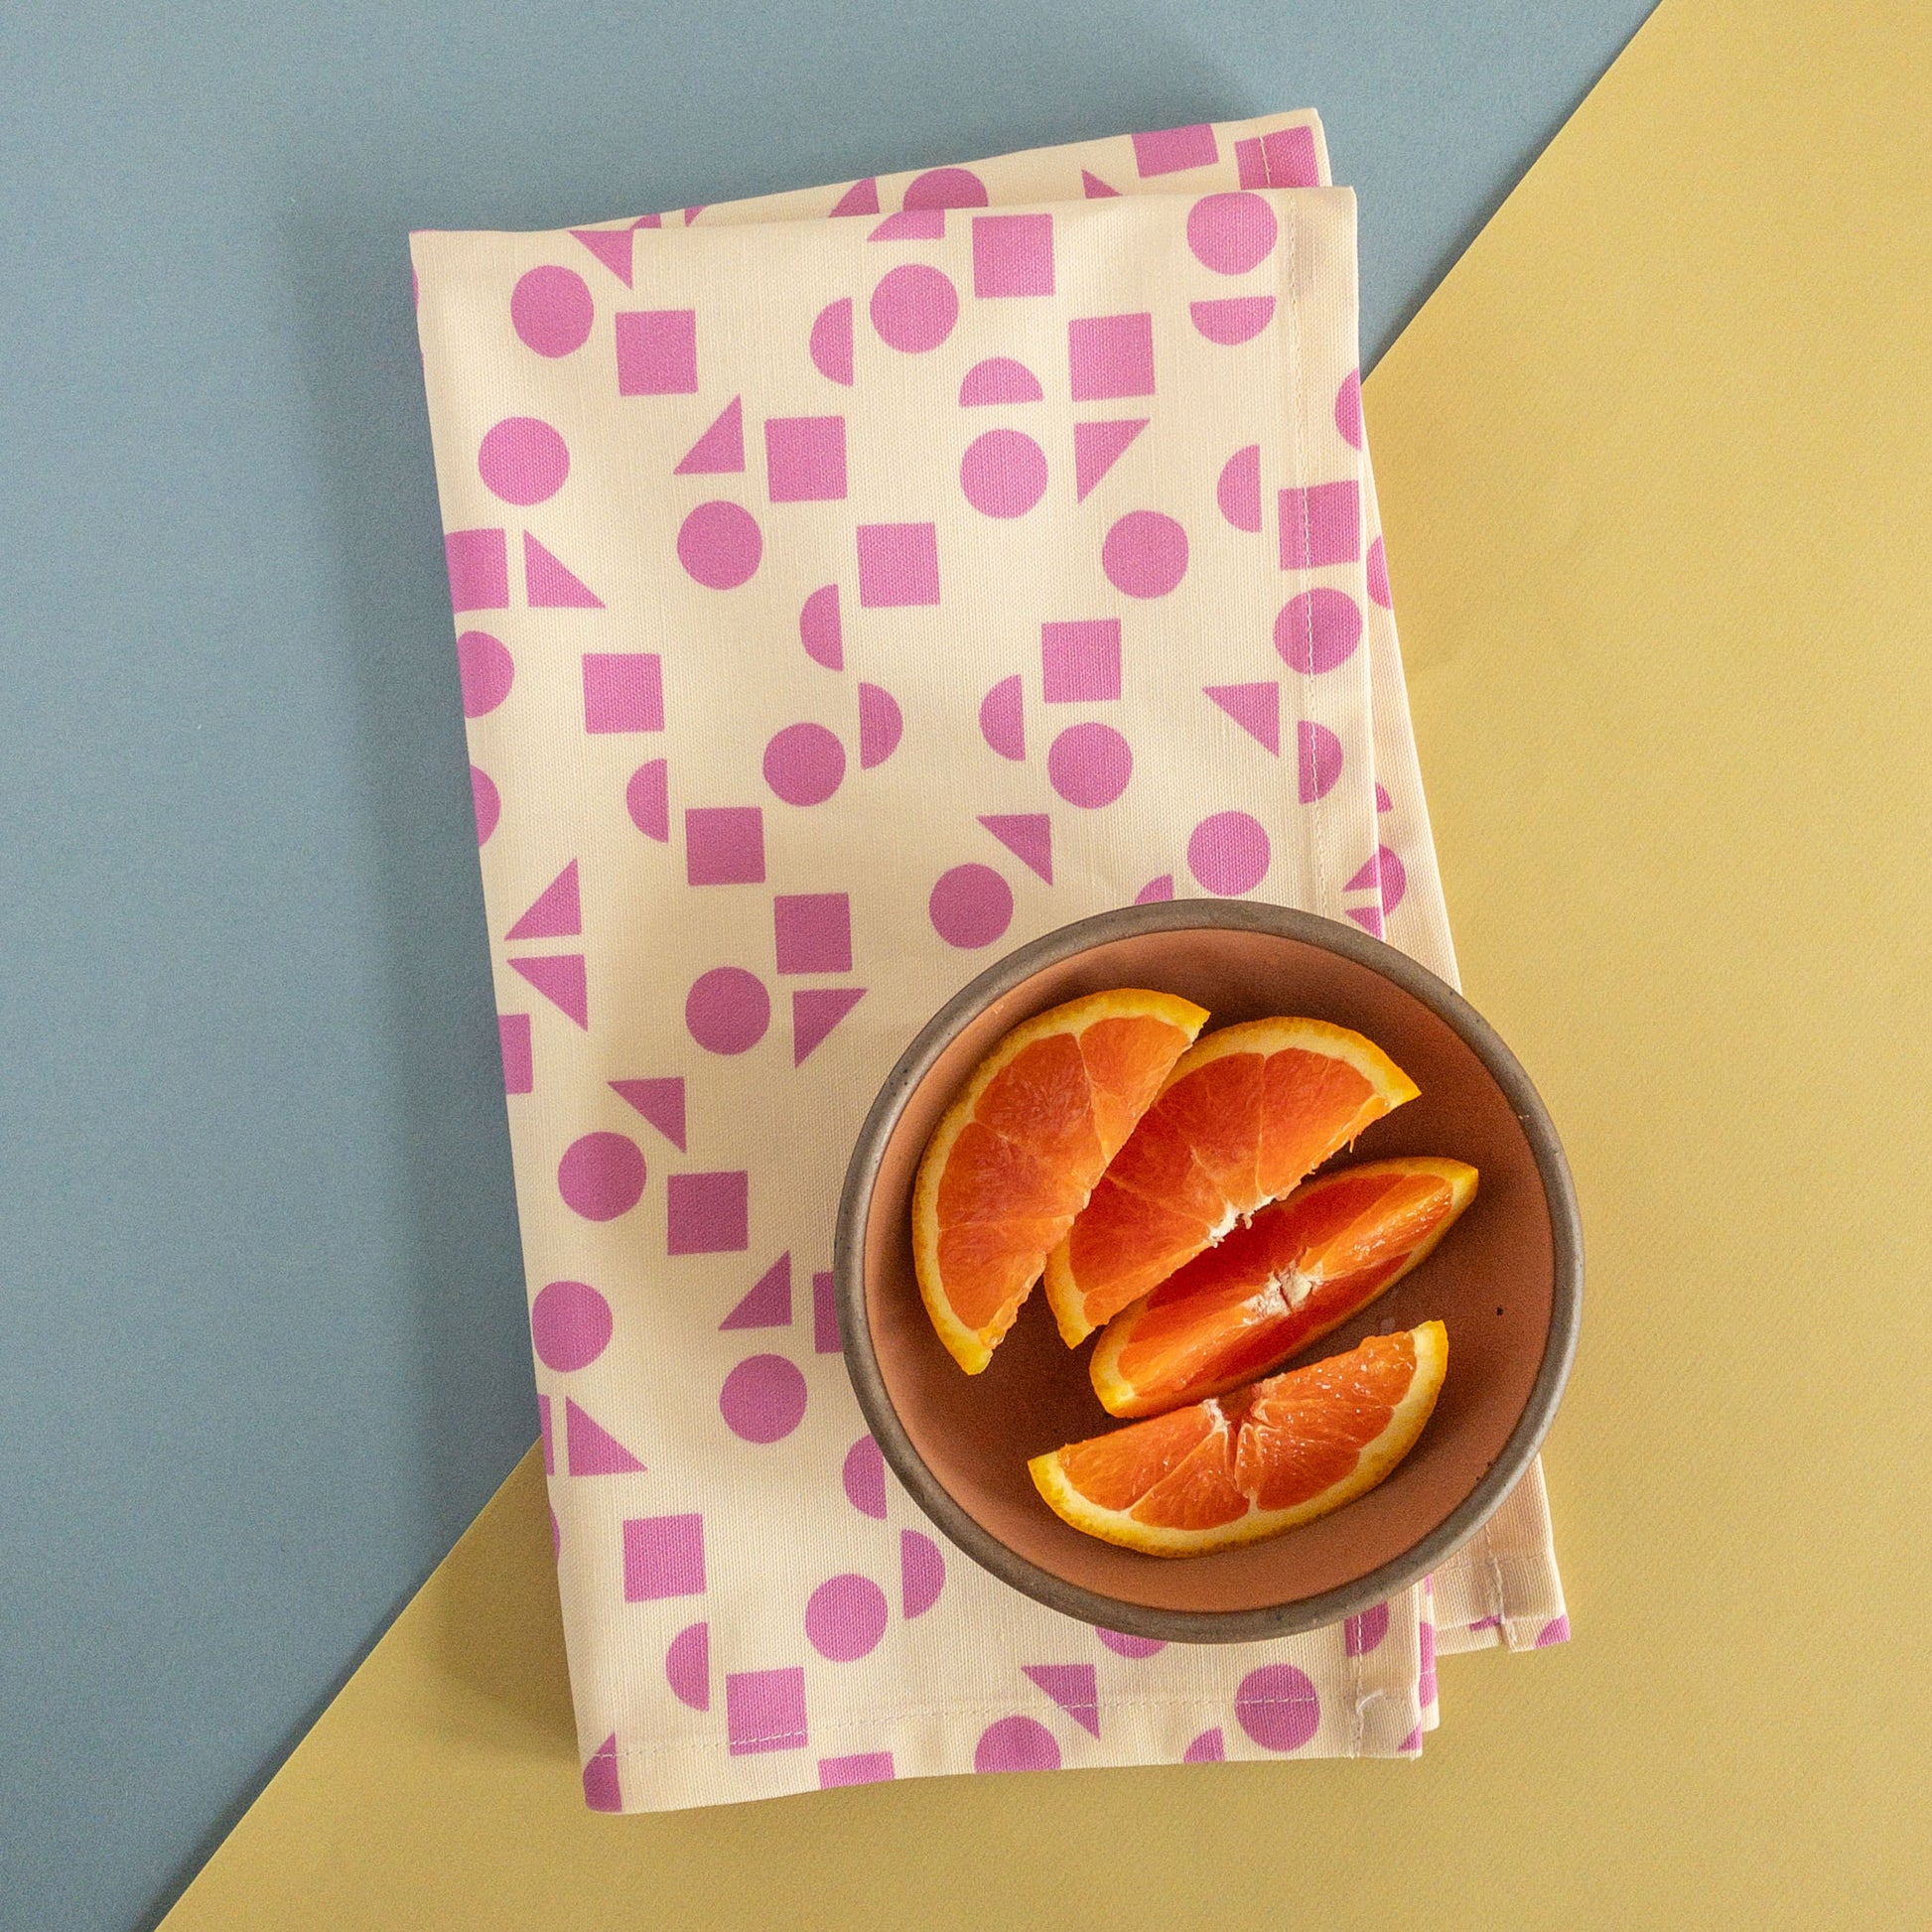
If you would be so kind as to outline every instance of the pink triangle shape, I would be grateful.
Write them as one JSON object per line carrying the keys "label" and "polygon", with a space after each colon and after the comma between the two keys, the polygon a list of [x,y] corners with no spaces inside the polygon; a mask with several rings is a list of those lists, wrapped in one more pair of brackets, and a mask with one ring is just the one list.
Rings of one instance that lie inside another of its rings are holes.
{"label": "pink triangle shape", "polygon": [[1368,906],[1346,908],[1347,915],[1375,937],[1383,937],[1383,923],[1381,907],[1373,904]]}
{"label": "pink triangle shape", "polygon": [[1051,823],[1047,814],[981,814],[979,822],[1010,851],[1047,884],[1053,884],[1051,849]]}
{"label": "pink triangle shape", "polygon": [[632,255],[633,229],[613,230],[569,230],[573,235],[617,276],[628,289],[632,284]]}
{"label": "pink triangle shape", "polygon": [[578,863],[574,858],[544,890],[504,936],[509,940],[574,936],[582,933]]}
{"label": "pink triangle shape", "polygon": [[746,467],[743,427],[742,397],[734,397],[676,465],[673,474],[686,475],[742,473]]}
{"label": "pink triangle shape", "polygon": [[585,955],[573,954],[508,960],[509,966],[582,1029],[588,1030],[587,976]]}
{"label": "pink triangle shape", "polygon": [[872,215],[881,212],[881,206],[876,178],[864,178],[852,184],[830,211],[830,216]]}
{"label": "pink triangle shape", "polygon": [[801,1064],[865,996],[866,988],[822,988],[798,991],[793,996],[794,1064]]}
{"label": "pink triangle shape", "polygon": [[1022,1672],[1074,1721],[1096,1737],[1100,1736],[1100,1727],[1095,1669],[1091,1664],[1024,1666]]}
{"label": "pink triangle shape", "polygon": [[682,1076],[613,1080],[608,1084],[680,1152],[686,1152],[686,1108],[685,1083]]}
{"label": "pink triangle shape", "polygon": [[569,1475],[582,1475],[644,1472],[646,1466],[573,1400],[566,1397],[565,1414],[565,1441]]}
{"label": "pink triangle shape", "polygon": [[1356,891],[1374,888],[1379,890],[1381,850],[1378,846],[1377,853],[1356,872],[1345,885],[1343,891]]}
{"label": "pink triangle shape", "polygon": [[1085,199],[1118,198],[1121,193],[1085,169],[1081,170]]}
{"label": "pink triangle shape", "polygon": [[630,224],[633,229],[660,229],[664,223],[662,213],[650,213],[638,217]]}
{"label": "pink triangle shape", "polygon": [[789,1326],[792,1320],[790,1253],[780,1255],[756,1284],[736,1305],[719,1324],[721,1330]]}
{"label": "pink triangle shape", "polygon": [[1272,755],[1279,756],[1280,746],[1279,706],[1280,698],[1279,684],[1274,681],[1203,687],[1204,694],[1219,708]]}
{"label": "pink triangle shape", "polygon": [[570,608],[605,609],[603,602],[527,530],[524,534],[524,559],[526,598],[531,608]]}
{"label": "pink triangle shape", "polygon": [[1076,500],[1083,500],[1145,428],[1149,419],[1126,419],[1076,423],[1073,427],[1076,467]]}

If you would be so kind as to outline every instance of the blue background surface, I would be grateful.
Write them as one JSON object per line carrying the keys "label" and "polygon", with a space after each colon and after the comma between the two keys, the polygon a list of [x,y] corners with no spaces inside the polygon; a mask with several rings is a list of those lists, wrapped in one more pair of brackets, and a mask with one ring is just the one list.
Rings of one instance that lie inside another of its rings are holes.
{"label": "blue background surface", "polygon": [[142,1925],[160,1913],[536,1434],[496,1042],[404,239],[409,227],[547,227],[1095,135],[1315,104],[1362,207],[1364,360],[1371,363],[1635,28],[1649,1],[1345,0],[713,1],[687,10],[584,1],[87,5],[11,9],[0,42],[10,111],[0,125],[0,528],[6,533],[0,619],[0,1922],[11,1929]]}

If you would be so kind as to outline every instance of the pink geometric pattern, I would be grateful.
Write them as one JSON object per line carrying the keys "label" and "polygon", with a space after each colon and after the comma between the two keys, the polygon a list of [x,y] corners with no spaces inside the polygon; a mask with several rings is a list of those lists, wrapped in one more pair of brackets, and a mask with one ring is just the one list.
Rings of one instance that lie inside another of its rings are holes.
{"label": "pink geometric pattern", "polygon": [[671,1256],[744,1252],[748,1248],[749,1176],[744,1171],[674,1174],[668,1178],[667,1251]]}
{"label": "pink geometric pattern", "polygon": [[1153,319],[1149,312],[1077,319],[1067,324],[1071,394],[1075,402],[1146,396],[1155,394]]}
{"label": "pink geometric pattern", "polygon": [[698,393],[696,314],[694,310],[619,312],[615,319],[619,391],[621,396],[649,396]]}
{"label": "pink geometric pattern", "polygon": [[1283,569],[1301,570],[1356,561],[1360,556],[1359,485],[1353,479],[1279,492],[1281,559]]}
{"label": "pink geometric pattern", "polygon": [[1121,697],[1121,624],[1119,619],[1097,619],[1072,621],[1049,621],[1041,624],[1042,697],[1047,704],[1114,701]]}
{"label": "pink geometric pattern", "polygon": [[582,658],[584,730],[597,735],[656,732],[664,730],[661,657],[651,652],[586,652]]}
{"label": "pink geometric pattern", "polygon": [[1055,291],[1052,215],[1048,212],[1005,215],[980,215],[973,218],[973,286],[976,297],[1051,296]]}
{"label": "pink geometric pattern", "polygon": [[634,1602],[701,1594],[707,1589],[703,1517],[696,1513],[679,1514],[626,1519],[622,1524],[622,1549],[625,1601]]}
{"label": "pink geometric pattern", "polygon": [[808,1742],[807,1716],[804,1672],[801,1666],[726,1674],[726,1698],[730,1754],[736,1755],[804,1748]]}
{"label": "pink geometric pattern", "polygon": [[939,568],[935,524],[929,523],[859,524],[857,531],[858,572],[862,608],[882,609],[936,605],[940,602]]}
{"label": "pink geometric pattern", "polygon": [[[830,1211],[858,1116],[918,1024],[1002,950],[1124,899],[1251,892],[1357,922],[1453,976],[1405,705],[1360,407],[1348,200],[1296,192],[1323,169],[1312,117],[1281,115],[914,173],[540,237],[424,233],[413,240],[444,483],[453,605],[497,614],[456,625],[519,1188],[544,1438],[592,1805],[644,1809],[938,1771],[1413,1750],[1434,1716],[1435,1670],[1419,1591],[1334,1629],[1224,1654],[1078,1630],[949,1556],[866,1436],[840,1366]],[[1456,1559],[1438,1580],[1447,1648],[1565,1629],[1536,1486],[1497,1567]]]}
{"label": "pink geometric pattern", "polygon": [[778,974],[848,973],[853,969],[849,896],[841,894],[778,895],[774,898],[774,937]]}
{"label": "pink geometric pattern", "polygon": [[1132,140],[1138,172],[1143,179],[1211,166],[1219,159],[1215,129],[1210,125],[1193,125],[1164,131],[1134,134]]}
{"label": "pink geometric pattern", "polygon": [[769,494],[771,502],[843,501],[847,493],[845,420],[841,415],[768,419],[764,425]]}

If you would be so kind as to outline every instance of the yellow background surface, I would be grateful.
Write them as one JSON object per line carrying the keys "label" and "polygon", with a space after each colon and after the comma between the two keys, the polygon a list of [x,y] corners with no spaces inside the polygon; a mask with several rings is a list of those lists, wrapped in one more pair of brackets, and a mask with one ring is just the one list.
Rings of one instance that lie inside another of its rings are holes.
{"label": "yellow background surface", "polygon": [[385,1638],[166,1921],[172,1932],[257,1927],[1196,1927],[1917,1926],[1932,1923],[1932,1559],[1927,1348],[1932,934],[1932,35],[1922,6],[1668,0],[1375,372],[1367,398],[1419,733],[1466,985],[1537,1076],[1570,1146],[1591,1250],[1583,1349],[1546,1460],[1578,1641],[1549,1653],[1449,1660],[1443,1725],[1416,1766],[1336,1762],[928,1780],[619,1821],[586,1813],[579,1791],[539,1471],[527,1460]]}

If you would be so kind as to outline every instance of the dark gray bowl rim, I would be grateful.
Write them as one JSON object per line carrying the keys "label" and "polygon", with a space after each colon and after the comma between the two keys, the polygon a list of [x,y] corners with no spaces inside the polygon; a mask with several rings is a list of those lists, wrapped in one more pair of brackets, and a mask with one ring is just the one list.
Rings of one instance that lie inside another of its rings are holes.
{"label": "dark gray bowl rim", "polygon": [[[1554,1124],[1526,1072],[1493,1028],[1453,988],[1404,953],[1354,927],[1295,909],[1251,900],[1178,899],[1121,908],[1060,927],[1012,952],[973,979],[925,1025],[888,1075],[859,1133],[844,1182],[835,1230],[834,1273],[844,1359],[866,1422],[897,1478],[950,1541],[1001,1581],[1053,1610],[1100,1628],[1162,1641],[1188,1643],[1249,1642],[1300,1634],[1359,1613],[1420,1581],[1474,1536],[1505,1499],[1535,1456],[1558,1407],[1574,1357],[1582,1304],[1584,1242],[1574,1184]],[[1479,1058],[1512,1107],[1532,1150],[1545,1193],[1553,1235],[1555,1276],[1551,1321],[1543,1357],[1523,1413],[1500,1453],[1468,1495],[1441,1524],[1400,1556],[1346,1585],[1285,1604],[1241,1611],[1178,1611],[1136,1604],[1071,1585],[1017,1554],[969,1516],[933,1475],[899,1422],[871,1342],[863,1267],[865,1225],[883,1151],[908,1096],[955,1035],[993,1001],[1040,970],[1101,945],[1152,931],[1234,929],[1281,936],[1341,955],[1389,979],[1448,1023]]]}

